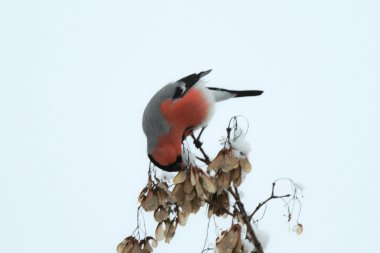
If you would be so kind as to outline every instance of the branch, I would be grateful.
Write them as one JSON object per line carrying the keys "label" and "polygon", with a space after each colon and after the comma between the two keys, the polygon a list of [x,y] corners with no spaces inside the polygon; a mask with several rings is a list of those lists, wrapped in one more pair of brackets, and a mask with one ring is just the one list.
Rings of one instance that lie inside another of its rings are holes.
{"label": "branch", "polygon": [[[256,249],[256,253],[264,253],[262,246],[257,237],[250,222],[251,219],[249,218],[244,206],[244,205],[241,201],[241,199],[236,186],[234,186],[234,190],[233,191],[231,187],[227,190],[231,193],[235,200],[236,205],[238,206],[240,215],[243,223],[246,224],[247,228],[247,235],[248,239],[252,242]],[[204,159],[197,157],[200,160],[204,162],[209,166],[210,162],[209,158],[201,146],[202,146],[202,142],[200,142],[200,137],[203,132],[205,128],[202,128],[201,132],[200,133],[197,138],[192,133],[191,135],[194,141],[194,144],[196,148],[200,150],[204,157]],[[230,136],[232,128],[229,126],[227,129],[227,140],[231,147],[230,139]],[[233,217],[234,217],[234,213],[226,212]],[[272,190],[272,196],[273,194],[273,188]]]}
{"label": "branch", "polygon": [[233,188],[229,188],[228,190],[234,198],[239,209],[243,223],[247,226],[247,234],[248,238],[254,245],[256,249],[257,253],[264,253],[262,246],[257,237],[250,222],[250,220],[245,209],[244,205],[241,201],[240,196],[238,192],[238,190],[236,186],[234,186],[234,190],[231,189]]}
{"label": "branch", "polygon": [[252,217],[256,214],[258,210],[268,202],[273,199],[283,198],[290,197],[290,194],[283,195],[279,196],[274,195],[274,189],[276,184],[274,181],[272,184],[272,189],[271,196],[264,201],[260,203],[259,204],[251,214],[251,215],[248,216],[249,221],[251,221]]}

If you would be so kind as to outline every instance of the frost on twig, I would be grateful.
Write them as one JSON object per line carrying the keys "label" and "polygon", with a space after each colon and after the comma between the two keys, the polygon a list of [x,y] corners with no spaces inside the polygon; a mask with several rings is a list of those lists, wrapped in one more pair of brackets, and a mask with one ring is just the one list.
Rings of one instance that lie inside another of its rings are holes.
{"label": "frost on twig", "polygon": [[[234,117],[230,120],[227,130],[227,135],[222,142],[222,148],[218,153],[215,158],[211,160],[202,147],[200,137],[204,130],[204,127],[198,136],[192,135],[195,147],[202,155],[198,155],[188,148],[184,148],[183,157],[187,164],[184,170],[178,172],[175,176],[157,175],[155,166],[150,165],[147,184],[138,196],[139,205],[137,215],[137,227],[132,234],[123,240],[117,247],[118,253],[147,253],[152,252],[154,247],[157,247],[159,240],[169,243],[175,235],[178,225],[185,226],[190,215],[197,214],[201,207],[207,206],[209,222],[207,224],[207,232],[210,224],[210,220],[216,217],[231,218],[232,224],[229,228],[222,230],[213,245],[207,245],[207,236],[201,252],[214,251],[220,253],[263,253],[267,240],[262,239],[264,232],[258,232],[256,225],[264,217],[267,206],[270,201],[276,199],[282,200],[286,209],[288,222],[293,221],[293,213],[298,210],[296,217],[296,223],[291,230],[298,234],[302,233],[303,227],[299,222],[301,208],[302,186],[287,178],[278,179],[273,182],[270,196],[255,207],[252,212],[248,212],[241,198],[241,192],[239,188],[244,182],[245,176],[253,170],[247,155],[251,148],[245,138],[246,134],[239,126],[238,117]],[[140,217],[142,209],[146,212],[151,212],[157,224],[154,232],[154,237],[147,235],[144,219]],[[291,193],[277,194],[275,187],[281,182],[288,182],[291,186]],[[195,158],[208,165],[206,172],[196,165]],[[264,208],[260,218],[255,217]]]}

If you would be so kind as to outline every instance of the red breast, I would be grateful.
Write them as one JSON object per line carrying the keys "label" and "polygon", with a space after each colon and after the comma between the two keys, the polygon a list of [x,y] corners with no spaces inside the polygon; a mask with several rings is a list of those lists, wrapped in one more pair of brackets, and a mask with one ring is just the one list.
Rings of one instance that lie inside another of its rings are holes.
{"label": "red breast", "polygon": [[185,96],[174,101],[169,99],[163,101],[160,107],[162,114],[170,126],[170,131],[165,135],[160,137],[156,147],[152,155],[156,161],[163,165],[173,164],[181,153],[182,138],[186,129],[192,127],[200,126],[208,117],[210,110],[210,103],[206,98],[200,89],[194,88],[187,92]]}

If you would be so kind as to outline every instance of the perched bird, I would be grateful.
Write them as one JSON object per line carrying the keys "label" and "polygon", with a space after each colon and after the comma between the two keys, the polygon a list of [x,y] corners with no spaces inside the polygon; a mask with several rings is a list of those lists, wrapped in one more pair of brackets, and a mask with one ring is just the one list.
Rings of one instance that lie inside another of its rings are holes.
{"label": "perched bird", "polygon": [[182,156],[182,142],[184,138],[200,127],[205,127],[212,115],[215,102],[217,102],[236,97],[256,96],[261,95],[264,91],[256,90],[246,90],[240,91],[209,87],[205,87],[203,80],[200,79],[212,71],[208,70],[197,74],[192,74],[181,79],[175,82],[170,83],[165,86],[154,95],[146,106],[143,116],[143,129],[147,139],[147,150],[148,156],[154,165],[166,171],[172,172],[179,171],[183,163]]}

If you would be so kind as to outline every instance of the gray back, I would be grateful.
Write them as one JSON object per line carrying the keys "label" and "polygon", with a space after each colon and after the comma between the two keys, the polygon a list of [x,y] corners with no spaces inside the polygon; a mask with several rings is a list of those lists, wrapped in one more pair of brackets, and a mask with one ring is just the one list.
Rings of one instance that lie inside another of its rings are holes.
{"label": "gray back", "polygon": [[160,107],[161,104],[164,100],[173,98],[176,88],[180,83],[175,81],[174,83],[170,83],[165,86],[154,95],[149,102],[146,107],[143,116],[143,121],[142,123],[144,132],[147,138],[147,142],[148,147],[147,148],[148,154],[152,153],[157,143],[159,137],[163,135],[169,133],[170,127],[161,112]]}

